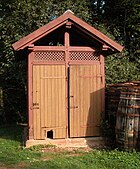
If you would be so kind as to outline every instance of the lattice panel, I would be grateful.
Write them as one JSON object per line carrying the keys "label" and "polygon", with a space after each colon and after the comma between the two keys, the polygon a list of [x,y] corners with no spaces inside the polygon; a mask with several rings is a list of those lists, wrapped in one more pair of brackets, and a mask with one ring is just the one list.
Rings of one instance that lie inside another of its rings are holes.
{"label": "lattice panel", "polygon": [[72,52],[70,52],[70,60],[75,61],[100,61],[100,55],[97,53],[89,51],[86,51],[82,52],[84,51],[80,52],[82,51],[76,52],[78,51],[74,52],[76,51]]}
{"label": "lattice panel", "polygon": [[65,52],[61,51],[45,51],[43,52],[35,52],[34,59],[34,61],[52,61],[50,62],[55,61],[64,61],[65,59]]}

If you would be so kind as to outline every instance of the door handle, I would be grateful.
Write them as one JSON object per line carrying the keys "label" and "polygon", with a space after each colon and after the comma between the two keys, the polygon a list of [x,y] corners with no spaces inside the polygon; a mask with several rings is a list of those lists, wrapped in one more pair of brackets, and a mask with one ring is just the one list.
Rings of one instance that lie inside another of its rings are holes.
{"label": "door handle", "polygon": [[78,108],[78,106],[70,106],[70,109],[74,109]]}

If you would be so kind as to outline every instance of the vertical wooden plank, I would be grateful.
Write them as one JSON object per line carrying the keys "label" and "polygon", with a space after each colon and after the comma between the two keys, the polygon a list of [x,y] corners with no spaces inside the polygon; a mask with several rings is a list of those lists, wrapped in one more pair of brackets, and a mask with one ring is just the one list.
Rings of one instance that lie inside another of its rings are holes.
{"label": "vertical wooden plank", "polygon": [[[77,111],[81,112],[79,119],[79,125],[80,127],[81,125],[81,120],[82,122],[84,117],[83,116],[83,109],[81,109],[82,107],[82,100],[83,100],[81,96],[79,99],[79,104],[78,102],[79,107],[78,108],[79,110]],[[80,76],[83,72],[81,67],[79,67],[79,76],[78,80],[82,87],[83,83],[82,85],[83,82],[81,77],[80,79]],[[79,86],[79,94],[83,92],[82,88]],[[79,134],[82,135],[82,132],[81,127],[79,129]]]}
{"label": "vertical wooden plank", "polygon": [[74,114],[73,116],[74,110],[73,111],[72,107],[74,104],[74,69],[73,71],[74,67],[72,65],[70,68],[70,108],[69,106],[70,110],[70,127],[69,125],[70,129],[70,136],[73,137],[74,128],[75,126],[74,127],[74,122],[73,118]]}
{"label": "vertical wooden plank", "polygon": [[33,126],[33,111],[32,107],[33,108],[32,106],[33,98],[32,92],[33,88],[32,90],[33,86],[31,85],[33,85],[32,81],[34,80],[32,79],[33,73],[33,69],[32,71],[33,67],[32,62],[34,54],[32,51],[28,56],[28,113],[29,129],[29,139],[33,139],[34,136],[33,129],[34,131]]}
{"label": "vertical wooden plank", "polygon": [[[105,110],[105,69],[104,60],[104,56],[100,55],[101,69],[101,73],[102,77],[101,81],[102,95],[102,111],[104,114]],[[104,115],[103,114],[103,116],[104,116]]]}
{"label": "vertical wooden plank", "polygon": [[[58,113],[58,101],[59,103],[58,98],[58,92],[59,88],[58,84],[59,78],[58,79],[54,79],[54,88],[53,86],[54,90],[53,88],[54,92],[54,97],[53,95],[54,99],[54,103],[55,105],[54,109],[55,107],[54,112],[54,121],[53,126],[57,126],[56,127],[58,126],[57,122],[58,116],[59,111]],[[55,65],[54,70],[54,77],[59,77],[58,73],[59,71],[59,65]],[[55,132],[55,136],[56,138],[58,134],[59,137],[59,130],[58,129],[54,130],[57,132]]]}
{"label": "vertical wooden plank", "polygon": [[66,135],[67,139],[69,137],[68,134],[69,134],[68,131],[68,125],[69,121],[68,116],[69,111],[68,108],[69,104],[68,106],[69,99],[68,101],[69,98],[68,97],[69,90],[68,92],[69,88],[68,90],[68,78],[69,60],[70,60],[69,56],[70,52],[69,54],[70,40],[70,32],[69,32],[71,27],[71,23],[68,21],[67,20],[66,27],[64,37],[65,53],[65,75],[67,78],[65,82],[65,92],[66,96],[65,101],[66,105],[65,103],[65,111],[66,115],[65,116],[66,120],[65,118],[66,122]]}
{"label": "vertical wooden plank", "polygon": [[66,78],[63,78],[63,98],[62,96],[63,100],[63,105],[64,103],[63,108],[63,118],[64,116],[63,121],[63,125],[65,126],[64,130],[64,134],[63,137],[65,134],[65,138],[68,138],[68,90],[67,92],[68,84],[68,72],[66,70],[65,66],[63,66],[63,72],[62,70],[63,74],[63,76]]}
{"label": "vertical wooden plank", "polygon": [[67,49],[70,45],[70,36],[69,31],[66,31],[65,33],[64,40],[65,46]]}
{"label": "vertical wooden plank", "polygon": [[[48,100],[48,106],[47,111],[48,109],[47,114],[48,112],[47,117],[48,117],[47,124],[46,123],[47,127],[50,126],[51,126],[51,120],[52,106],[52,98],[51,91],[52,93],[51,88],[52,83],[51,79],[47,79],[48,83],[48,98],[47,96]],[[51,67],[49,64],[47,71],[48,69],[48,73],[47,76],[50,77],[51,77]]]}
{"label": "vertical wooden plank", "polygon": [[41,77],[45,76],[44,75],[44,65],[40,65],[40,84],[41,82],[40,87],[40,116],[41,116],[40,120],[40,124],[41,135],[41,139],[44,139],[44,131],[42,128],[41,130],[42,126],[46,125],[45,124],[45,104],[46,106],[45,101],[45,91],[46,93],[45,88],[46,86],[44,84],[45,82]]}
{"label": "vertical wooden plank", "polygon": [[[54,121],[53,125],[58,126],[57,122],[58,114],[58,86],[59,88],[58,84],[58,80],[60,79],[54,79],[54,94],[53,92],[54,96],[54,102],[55,100],[54,105],[55,103],[54,110],[54,117],[53,121]],[[54,70],[54,77],[58,77],[59,75],[58,74],[59,70],[59,66],[57,65],[55,65]],[[55,136],[57,133],[56,131]]]}
{"label": "vertical wooden plank", "polygon": [[[93,76],[95,76],[93,79],[93,89],[92,94],[93,92],[92,96],[93,94],[93,123],[95,124],[96,123],[97,109],[97,103],[98,105],[96,95],[97,94],[96,91],[97,78],[96,75],[96,65],[91,66],[94,68],[92,68],[93,74]],[[94,128],[93,131],[94,133]]]}
{"label": "vertical wooden plank", "polygon": [[[82,108],[84,104],[84,100],[83,97],[80,97],[79,99],[79,103],[78,106],[79,104],[78,108],[79,110],[77,111],[81,112],[80,115],[79,120],[79,124],[81,127],[82,124],[81,123],[84,119],[84,115],[83,108]],[[82,93],[84,89],[83,90],[81,86],[85,85],[83,84],[84,82],[82,78],[79,77],[84,73],[82,68],[80,65],[79,70],[79,74],[78,83],[80,84],[79,88],[79,95],[82,95],[80,93]],[[79,134],[82,135],[83,135],[83,130],[82,130],[80,126],[79,131]]]}
{"label": "vertical wooden plank", "polygon": [[[87,135],[89,133],[90,136],[92,133],[92,127],[90,126],[93,126],[93,122],[94,122],[93,116],[94,112],[92,111],[93,109],[93,104],[92,100],[93,102],[92,98],[94,94],[93,92],[92,83],[92,79],[94,78],[88,78],[87,80],[89,85],[89,89],[88,100],[87,101],[88,105],[87,109],[89,109],[89,111],[87,115],[88,129]],[[87,74],[90,74],[88,75],[93,76],[94,74],[94,72],[92,72],[92,67],[94,66],[88,66],[89,68]]]}
{"label": "vertical wooden plank", "polygon": [[73,85],[74,81],[74,77],[73,68],[75,67],[71,66],[70,69],[70,85],[69,83],[70,87],[70,108],[69,106],[70,110],[70,117],[69,115],[70,119],[70,124],[69,122],[70,126],[69,125],[70,129],[70,136],[73,137],[74,124],[72,123],[74,122],[73,119],[73,109],[71,109],[71,108],[74,103],[73,98],[74,100],[74,86],[73,88],[74,84]]}
{"label": "vertical wooden plank", "polygon": [[[42,79],[44,82],[44,86],[45,84],[44,88],[45,92],[44,90],[44,105],[45,103],[44,108],[44,115],[45,117],[44,126],[41,126],[45,128],[48,122],[48,120],[49,116],[48,118],[49,114],[45,111],[47,111],[49,102],[48,95],[48,90],[49,84],[48,86],[48,81],[49,80],[45,79],[46,80]],[[44,69],[44,74],[42,78],[48,76],[48,68],[45,64]]]}
{"label": "vertical wooden plank", "polygon": [[99,121],[100,107],[101,107],[100,100],[101,100],[100,95],[100,90],[99,92],[100,88],[100,86],[99,88],[100,84],[101,78],[97,76],[100,76],[100,65],[96,65],[96,76],[97,74],[96,81],[96,125],[98,125]]}
{"label": "vertical wooden plank", "polygon": [[34,139],[38,138],[36,136],[36,109],[34,109],[34,103],[36,103],[36,66],[33,66],[33,104],[32,102],[33,106],[33,121],[34,135]]}
{"label": "vertical wooden plank", "polygon": [[41,128],[40,121],[40,107],[41,109],[40,100],[40,81],[41,83],[40,78],[40,67],[38,64],[36,67],[36,104],[38,104],[38,108],[36,110],[36,139],[41,139],[41,135],[40,137],[41,133],[40,126]]}
{"label": "vertical wooden plank", "polygon": [[51,110],[50,114],[51,112],[50,118],[50,122],[52,127],[56,126],[55,125],[55,119],[54,121],[55,117],[56,111],[55,113],[56,100],[54,94],[55,86],[54,88],[55,84],[55,79],[53,79],[54,75],[54,72],[55,66],[53,65],[50,66],[50,70],[51,72],[50,73],[52,78],[50,79],[51,83],[50,90],[51,88]]}
{"label": "vertical wooden plank", "polygon": [[[59,89],[61,88],[61,79],[58,79],[57,82],[57,102],[58,102],[57,109],[56,124],[58,126],[59,126],[61,118],[61,113],[60,115],[61,109],[61,104],[60,100],[63,98],[61,98],[61,94],[60,90],[58,90]],[[62,67],[60,65],[58,71],[56,68],[57,74],[58,72],[57,76],[61,76],[62,72],[60,71],[62,71]],[[59,138],[60,136],[61,138],[61,134],[59,129],[56,134],[58,134],[55,136]]]}
{"label": "vertical wooden plank", "polygon": [[[62,102],[59,100],[63,99],[61,97],[61,91],[58,89],[61,89],[61,81],[62,83],[61,79],[58,79],[57,82],[57,93],[58,97],[57,95],[58,103],[57,108],[58,110],[57,115],[56,119],[57,117],[56,121],[56,125],[59,126],[61,125],[61,112],[60,114],[61,110],[61,106]],[[62,68],[63,67],[59,66],[58,71],[57,68],[55,69],[59,72],[58,73],[57,75],[58,77],[62,75]],[[60,138],[61,136],[61,131],[59,130],[57,130],[56,135],[56,137]]]}
{"label": "vertical wooden plank", "polygon": [[[81,84],[78,83],[79,77],[80,76],[79,73],[79,67],[77,64],[75,74],[75,78],[74,82],[75,84],[74,89],[75,87],[75,92],[76,96],[79,96],[79,89]],[[74,109],[74,114],[76,114],[77,122],[76,124],[75,122],[75,129],[74,127],[75,131],[73,132],[76,132],[77,138],[78,136],[80,133],[79,134],[80,130],[80,117],[78,112],[78,108],[74,108],[73,111]],[[74,97],[74,105],[72,106],[76,107],[80,104],[79,103],[80,98],[76,97]],[[76,116],[73,116],[73,121],[75,117]]]}

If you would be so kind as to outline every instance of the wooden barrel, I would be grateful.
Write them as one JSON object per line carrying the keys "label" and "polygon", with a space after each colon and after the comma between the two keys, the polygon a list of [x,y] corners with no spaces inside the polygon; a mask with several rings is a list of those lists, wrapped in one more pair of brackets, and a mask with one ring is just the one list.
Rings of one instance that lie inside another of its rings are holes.
{"label": "wooden barrel", "polygon": [[115,128],[116,134],[116,141],[119,148],[124,149],[130,150],[133,149],[139,150],[140,148],[140,86],[130,86],[122,89],[120,97],[116,118],[116,130]]}
{"label": "wooden barrel", "polygon": [[116,114],[119,102],[120,94],[120,88],[117,86],[109,86],[106,90],[106,116],[110,125],[110,126],[114,127],[116,124]]}
{"label": "wooden barrel", "polygon": [[109,123],[112,127],[115,127],[116,125],[116,117],[119,101],[120,101],[120,97],[121,91],[127,87],[135,85],[137,85],[136,83],[132,82],[127,82],[125,83],[120,83],[107,86],[106,91],[106,117]]}

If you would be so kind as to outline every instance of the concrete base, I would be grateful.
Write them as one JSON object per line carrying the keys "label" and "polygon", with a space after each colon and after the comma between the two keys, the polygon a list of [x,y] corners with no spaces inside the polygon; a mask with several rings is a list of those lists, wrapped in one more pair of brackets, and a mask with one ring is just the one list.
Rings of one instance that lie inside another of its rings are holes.
{"label": "concrete base", "polygon": [[79,148],[77,147],[81,148],[83,147],[98,148],[103,148],[105,145],[105,139],[102,137],[90,137],[88,138],[75,138],[59,139],[48,139],[48,138],[44,140],[27,140],[26,142],[26,146],[27,148],[35,145],[41,145],[39,144],[46,145],[55,145],[55,146],[64,148],[68,147]]}

